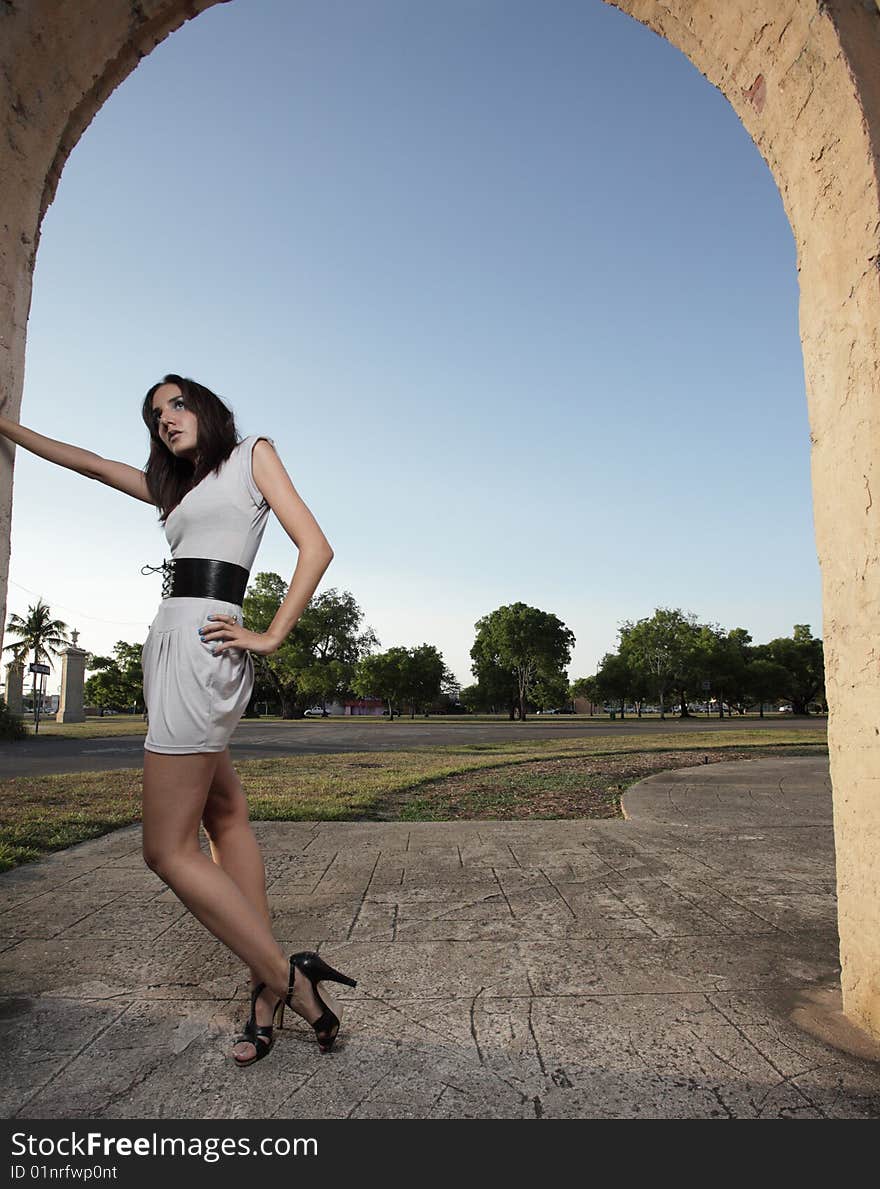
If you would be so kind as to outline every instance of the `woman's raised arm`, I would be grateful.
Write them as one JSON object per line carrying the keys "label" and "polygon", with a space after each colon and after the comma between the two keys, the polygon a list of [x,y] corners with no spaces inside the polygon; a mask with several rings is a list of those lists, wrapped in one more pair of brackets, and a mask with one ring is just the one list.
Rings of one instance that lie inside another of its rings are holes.
{"label": "woman's raised arm", "polygon": [[0,414],[0,434],[33,453],[52,462],[77,472],[89,478],[98,480],[145,502],[152,503],[143,472],[126,464],[105,459],[98,454],[42,435]]}

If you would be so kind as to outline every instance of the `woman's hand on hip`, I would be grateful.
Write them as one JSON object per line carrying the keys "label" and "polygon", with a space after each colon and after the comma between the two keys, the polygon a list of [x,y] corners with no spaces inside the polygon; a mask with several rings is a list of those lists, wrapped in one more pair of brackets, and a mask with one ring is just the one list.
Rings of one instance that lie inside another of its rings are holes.
{"label": "woman's hand on hip", "polygon": [[277,651],[277,646],[265,634],[249,631],[232,615],[216,613],[208,616],[206,622],[199,631],[202,640],[206,646],[210,645],[215,655],[231,648],[244,649],[259,655],[268,655]]}

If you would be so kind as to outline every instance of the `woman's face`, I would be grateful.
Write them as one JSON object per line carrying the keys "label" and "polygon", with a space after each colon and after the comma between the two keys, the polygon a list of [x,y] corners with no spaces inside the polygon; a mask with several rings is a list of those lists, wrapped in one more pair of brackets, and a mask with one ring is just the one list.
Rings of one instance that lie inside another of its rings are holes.
{"label": "woman's face", "polygon": [[179,386],[173,383],[160,385],[152,397],[152,411],[153,423],[160,439],[174,456],[194,460],[197,452],[197,436],[198,420],[196,415],[188,406]]}

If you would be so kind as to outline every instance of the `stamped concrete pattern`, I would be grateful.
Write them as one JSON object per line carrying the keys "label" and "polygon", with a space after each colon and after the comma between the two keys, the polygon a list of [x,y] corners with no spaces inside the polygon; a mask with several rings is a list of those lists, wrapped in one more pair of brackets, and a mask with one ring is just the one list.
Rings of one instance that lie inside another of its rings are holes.
{"label": "stamped concrete pattern", "polygon": [[270,1058],[244,1071],[232,1066],[228,1044],[247,1002],[241,963],[195,921],[141,860],[139,829],[123,830],[0,876],[2,1107],[5,1117],[265,1118],[877,1117],[880,1113],[880,1064],[831,1047],[794,1023],[791,1006],[801,994],[837,987],[839,977],[831,807],[827,761],[811,757],[690,768],[647,779],[626,794],[627,821],[391,823],[256,823],[266,860],[277,935],[287,950],[317,948],[360,981],[357,990],[339,989],[344,1031],[332,1055],[320,1056],[309,1029],[291,1013]]}

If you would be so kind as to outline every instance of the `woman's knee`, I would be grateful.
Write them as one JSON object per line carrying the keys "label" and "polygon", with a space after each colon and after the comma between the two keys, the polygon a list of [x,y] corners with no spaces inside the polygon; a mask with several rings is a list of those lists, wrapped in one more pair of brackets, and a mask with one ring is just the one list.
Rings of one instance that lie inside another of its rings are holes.
{"label": "woman's knee", "polygon": [[174,846],[152,842],[145,839],[142,845],[142,855],[146,866],[156,874],[164,882],[168,883],[176,866],[185,861],[195,853],[200,853],[197,843],[194,848],[183,845]]}
{"label": "woman's knee", "polygon": [[202,820],[203,827],[209,839],[214,843],[222,840],[224,836],[236,831],[250,830],[250,823],[246,807],[225,806],[206,807]]}
{"label": "woman's knee", "polygon": [[165,864],[163,860],[164,852],[159,848],[148,845],[145,840],[142,847],[142,857],[147,867],[162,878],[163,871],[165,868]]}
{"label": "woman's knee", "polygon": [[188,753],[184,755],[167,755],[146,750],[144,759],[142,849],[145,864],[165,881],[175,865],[199,853],[199,823],[215,773],[217,758],[214,753]]}
{"label": "woman's knee", "polygon": [[215,840],[225,832],[250,827],[248,805],[240,781],[230,763],[219,769],[206,800],[202,816],[202,824],[210,839]]}

